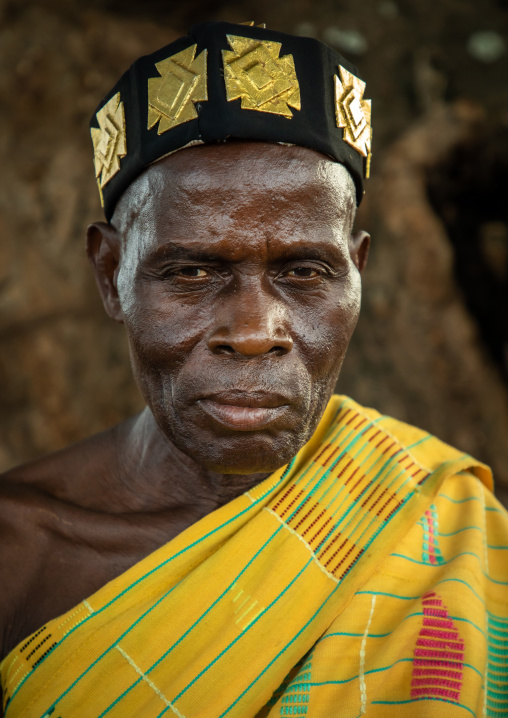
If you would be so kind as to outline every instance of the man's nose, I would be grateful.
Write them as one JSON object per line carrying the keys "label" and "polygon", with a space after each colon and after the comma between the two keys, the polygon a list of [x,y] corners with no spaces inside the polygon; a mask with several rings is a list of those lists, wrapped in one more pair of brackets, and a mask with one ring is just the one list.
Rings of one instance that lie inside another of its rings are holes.
{"label": "man's nose", "polygon": [[293,340],[289,331],[286,308],[283,302],[267,290],[259,289],[252,291],[253,287],[241,290],[237,288],[227,300],[223,299],[216,319],[215,326],[208,341],[208,347],[215,354],[235,355],[245,358],[258,357],[262,355],[283,356],[292,350]]}

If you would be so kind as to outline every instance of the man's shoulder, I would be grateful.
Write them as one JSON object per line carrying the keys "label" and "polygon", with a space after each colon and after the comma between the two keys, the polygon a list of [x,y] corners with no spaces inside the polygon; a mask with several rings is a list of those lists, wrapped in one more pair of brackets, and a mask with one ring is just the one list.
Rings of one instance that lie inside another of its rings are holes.
{"label": "man's shoulder", "polygon": [[71,507],[86,507],[86,493],[94,494],[101,480],[101,474],[113,462],[114,429],[90,437],[60,450],[8,470],[0,475],[0,579],[6,563],[10,564],[18,549],[25,551],[29,545],[39,545],[45,540],[45,536]]}
{"label": "man's shoulder", "polygon": [[39,568],[44,557],[50,550],[52,527],[57,515],[51,497],[45,489],[44,480],[34,461],[34,466],[19,467],[0,476],[0,584],[3,588],[0,592],[0,659],[6,654],[6,648],[15,644],[19,635],[23,635],[23,616],[31,611],[26,599],[35,584]]}
{"label": "man's shoulder", "polygon": [[101,486],[104,481],[104,473],[114,469],[118,426],[110,430],[93,436],[69,447],[9,470],[0,475],[0,610],[0,658],[21,639],[40,624],[37,601],[42,598],[42,587],[48,594],[48,580],[45,576],[49,564],[57,580],[70,554],[69,546],[86,538],[86,524],[89,520],[93,529],[95,515],[101,508]]}
{"label": "man's shoulder", "polygon": [[431,473],[446,467],[456,466],[458,471],[467,470],[479,478],[486,487],[492,490],[493,482],[491,469],[485,464],[466,453],[452,446],[425,430],[390,416],[381,413],[375,409],[364,407],[349,397],[336,394],[333,398],[337,403],[337,407],[348,410],[364,417],[368,423],[389,435],[395,440],[402,450],[410,454],[414,461]]}
{"label": "man's shoulder", "polygon": [[69,502],[79,501],[79,496],[83,482],[87,484],[88,490],[93,490],[94,482],[100,480],[101,474],[110,470],[115,461],[118,439],[125,422],[102,432],[98,433],[66,447],[10,469],[0,475],[0,503],[11,500],[29,504],[33,501],[42,501],[50,497]]}

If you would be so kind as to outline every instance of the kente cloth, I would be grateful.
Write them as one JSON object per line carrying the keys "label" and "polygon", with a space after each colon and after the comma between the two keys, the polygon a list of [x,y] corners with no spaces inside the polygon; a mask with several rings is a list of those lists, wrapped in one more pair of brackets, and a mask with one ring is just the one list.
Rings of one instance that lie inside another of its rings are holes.
{"label": "kente cloth", "polygon": [[350,398],[334,396],[312,438],[293,461],[244,494],[200,520],[61,617],[52,620],[13,650],[0,665],[6,718],[108,718],[176,716],[190,718],[308,716],[312,718],[403,717],[508,716],[508,515],[491,493],[490,469],[424,432],[356,404]]}

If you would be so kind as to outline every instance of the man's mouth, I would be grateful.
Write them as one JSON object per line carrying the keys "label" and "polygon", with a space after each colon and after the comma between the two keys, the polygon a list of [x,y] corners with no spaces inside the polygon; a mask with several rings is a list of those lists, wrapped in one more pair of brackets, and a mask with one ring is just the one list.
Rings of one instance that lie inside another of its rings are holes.
{"label": "man's mouth", "polygon": [[222,392],[200,399],[198,403],[205,412],[215,420],[226,427],[240,431],[253,431],[262,429],[267,427],[276,420],[287,410],[289,403],[288,399],[280,395],[261,392],[244,392],[236,390],[232,392]]}

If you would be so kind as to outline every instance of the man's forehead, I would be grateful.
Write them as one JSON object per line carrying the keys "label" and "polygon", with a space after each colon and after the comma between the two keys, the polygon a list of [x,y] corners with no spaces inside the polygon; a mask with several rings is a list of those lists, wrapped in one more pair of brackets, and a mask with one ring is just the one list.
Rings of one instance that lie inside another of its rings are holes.
{"label": "man's forehead", "polygon": [[305,200],[308,207],[317,203],[325,197],[329,197],[338,211],[355,211],[355,184],[346,167],[311,149],[271,143],[234,141],[217,145],[204,145],[180,151],[153,164],[131,184],[118,203],[114,216],[153,213],[159,213],[170,202],[172,213],[192,214],[200,207],[215,204],[220,196],[230,212],[241,205],[245,195],[259,202],[259,211],[264,212],[276,202],[280,209],[285,204],[287,210],[296,213],[303,208],[300,201]]}
{"label": "man's forehead", "polygon": [[354,195],[354,181],[345,166],[332,160],[317,151],[299,146],[262,142],[230,141],[213,145],[204,145],[180,151],[153,164],[145,172],[150,183],[165,182],[177,183],[179,187],[198,191],[217,186],[217,183],[230,186],[240,181],[242,185],[253,185],[271,187],[277,186],[282,183],[288,187],[299,188],[303,182],[310,184],[329,184],[342,185],[351,189]]}

